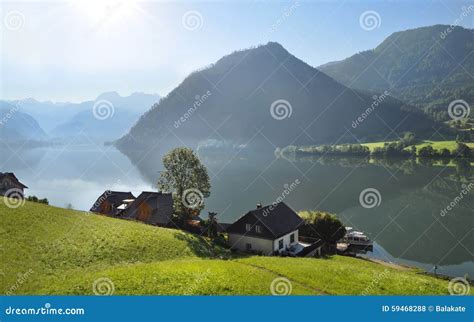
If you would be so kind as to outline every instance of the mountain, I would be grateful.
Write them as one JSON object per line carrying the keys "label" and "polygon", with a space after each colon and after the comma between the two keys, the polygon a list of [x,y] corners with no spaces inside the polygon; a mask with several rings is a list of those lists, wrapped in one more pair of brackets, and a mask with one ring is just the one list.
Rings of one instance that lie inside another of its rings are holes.
{"label": "mountain", "polygon": [[93,101],[89,101],[81,103],[83,110],[72,116],[69,120],[58,125],[50,131],[51,136],[63,138],[74,137],[85,135],[91,139],[114,140],[124,135],[146,110],[147,110],[155,103],[159,101],[160,97],[156,95],[141,93],[133,93],[132,95],[124,97],[115,92],[108,92],[100,95]]}
{"label": "mountain", "polygon": [[[19,111],[35,118],[51,139],[68,139],[73,138],[77,139],[81,132],[90,139],[111,140],[116,139],[123,135],[138,119],[147,110],[155,103],[159,101],[160,96],[155,94],[135,93],[128,96],[121,96],[115,92],[107,92],[100,95],[94,100],[90,100],[79,103],[62,102],[56,103],[48,101],[41,102],[31,98],[14,101],[3,101],[4,104],[19,106]],[[101,116],[100,113],[106,113]]]}
{"label": "mountain", "polygon": [[[235,52],[222,58],[211,66],[191,74],[166,97],[144,114],[125,136],[115,143],[121,149],[148,149],[158,146],[188,145],[195,147],[201,143],[213,140],[229,142],[234,146],[251,145],[266,147],[323,143],[362,141],[391,138],[405,131],[412,131],[422,136],[432,134],[434,123],[421,113],[408,111],[408,106],[397,100],[382,94],[375,97],[370,93],[350,89],[292,55],[278,43],[271,42],[258,47]],[[373,106],[373,110],[355,127],[353,123]]]}
{"label": "mountain", "polygon": [[387,90],[396,97],[419,108],[438,120],[448,120],[447,108],[452,100],[462,99],[474,105],[474,54],[474,30],[443,25],[437,25],[393,33],[374,49],[361,52],[341,61],[328,63],[317,68],[347,86],[355,88],[380,92]]}
{"label": "mountain", "polygon": [[11,141],[18,141],[31,140],[40,141],[45,140],[47,136],[43,129],[40,126],[35,118],[28,114],[21,112],[18,106],[3,102],[0,101],[0,140]]}

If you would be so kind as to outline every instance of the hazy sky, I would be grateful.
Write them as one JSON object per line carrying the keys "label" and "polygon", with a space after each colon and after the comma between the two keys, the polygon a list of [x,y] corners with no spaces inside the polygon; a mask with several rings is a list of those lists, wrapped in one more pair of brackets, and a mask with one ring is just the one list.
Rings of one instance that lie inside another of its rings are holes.
{"label": "hazy sky", "polygon": [[[458,18],[461,26],[474,28],[474,11],[462,19],[462,14],[473,1],[281,1],[213,1],[99,0],[61,0],[45,1],[31,0],[11,1],[1,0],[1,34],[0,98],[9,99],[32,97],[40,100],[75,101],[94,98],[102,92],[114,90],[124,95],[139,91],[165,95],[182,81],[190,72],[215,62],[221,57],[236,50],[276,40],[293,54],[313,66],[345,58],[359,51],[373,48],[393,32],[432,24],[453,24]],[[361,15],[366,11],[367,20],[360,21]]]}

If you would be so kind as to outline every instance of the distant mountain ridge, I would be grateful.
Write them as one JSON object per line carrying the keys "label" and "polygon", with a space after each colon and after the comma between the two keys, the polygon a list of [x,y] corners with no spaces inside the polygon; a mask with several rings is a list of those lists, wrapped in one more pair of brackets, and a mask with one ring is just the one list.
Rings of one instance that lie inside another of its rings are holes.
{"label": "distant mountain ridge", "polygon": [[374,49],[361,52],[341,61],[331,62],[318,67],[322,71],[343,84],[353,88],[380,92],[388,89],[396,97],[415,106],[438,120],[448,120],[447,109],[450,102],[456,99],[461,99],[474,104],[474,54],[474,30],[444,25],[436,25],[402,31],[393,33]]}
{"label": "distant mountain ridge", "polygon": [[374,103],[374,93],[351,90],[292,55],[278,43],[271,42],[258,47],[235,52],[222,58],[210,67],[194,72],[149,111],[145,113],[131,129],[129,133],[116,142],[117,146],[122,149],[138,148],[149,149],[158,145],[170,145],[173,140],[179,145],[197,146],[199,142],[214,139],[221,141],[230,141],[235,144],[262,144],[268,146],[302,145],[340,141],[370,140],[386,138],[405,131],[413,131],[421,135],[432,134],[434,123],[420,113],[407,111],[408,107],[401,102],[390,97],[384,97],[378,104],[375,113],[364,120],[364,124],[353,128],[352,123]]}
{"label": "distant mountain ridge", "polygon": [[[85,136],[94,140],[114,140],[121,136],[137,121],[139,117],[155,103],[159,101],[160,96],[156,94],[134,93],[128,96],[122,96],[115,92],[106,92],[101,94],[94,100],[85,101],[80,103],[72,103],[66,102],[54,103],[49,101],[41,102],[31,98],[13,101],[0,101],[0,104],[11,108],[17,106],[15,111],[28,118],[34,120],[42,130],[42,135],[36,138],[40,140],[68,140],[72,138],[82,139],[86,139]],[[98,104],[106,105],[110,110],[104,119],[98,119],[94,113],[94,106]],[[4,138],[9,137],[18,137],[11,128],[5,128],[2,133]]]}
{"label": "distant mountain ridge", "polygon": [[45,132],[38,123],[37,120],[30,115],[20,111],[19,106],[0,101],[0,140],[9,141],[15,141],[36,140],[38,141],[44,140],[48,137]]}

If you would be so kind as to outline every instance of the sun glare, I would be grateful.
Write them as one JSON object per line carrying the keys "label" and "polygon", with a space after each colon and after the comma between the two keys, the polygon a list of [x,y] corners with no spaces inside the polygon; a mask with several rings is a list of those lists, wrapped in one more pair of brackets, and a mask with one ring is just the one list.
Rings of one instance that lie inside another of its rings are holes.
{"label": "sun glare", "polygon": [[138,11],[137,0],[71,0],[72,8],[80,15],[86,17],[91,22],[97,24],[109,25],[119,21],[122,23],[130,19]]}

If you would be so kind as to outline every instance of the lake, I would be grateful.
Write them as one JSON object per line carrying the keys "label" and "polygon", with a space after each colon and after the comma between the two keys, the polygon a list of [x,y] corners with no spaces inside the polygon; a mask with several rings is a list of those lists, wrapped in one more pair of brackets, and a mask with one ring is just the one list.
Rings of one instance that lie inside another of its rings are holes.
{"label": "lake", "polygon": [[[206,208],[203,217],[209,211],[218,212],[218,221],[230,223],[258,204],[269,204],[277,200],[283,200],[296,211],[318,209],[335,213],[344,223],[366,233],[374,242],[374,249],[367,256],[417,267],[432,272],[434,264],[438,265],[438,273],[453,276],[474,276],[473,242],[474,194],[471,169],[465,165],[421,164],[400,160],[387,160],[375,162],[355,158],[323,159],[315,157],[283,157],[264,151],[231,150],[224,153],[200,153],[201,158],[209,170],[212,186],[211,196],[206,201]],[[131,152],[126,156],[113,147],[90,144],[86,145],[73,145],[34,149],[0,150],[0,171],[14,172],[29,188],[25,194],[48,198],[52,205],[63,207],[70,205],[75,209],[88,210],[99,196],[107,189],[131,191],[136,195],[145,190],[156,190],[156,182],[162,168],[161,153],[152,152],[139,154]],[[374,199],[360,200],[361,191],[377,191]]]}

